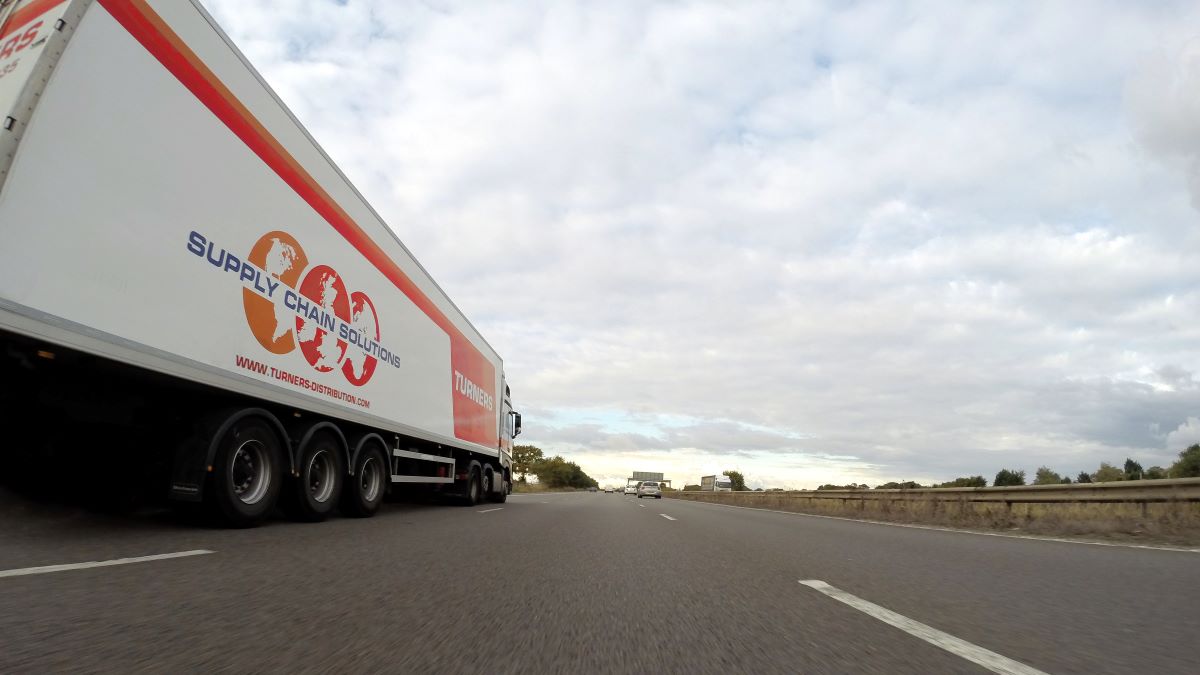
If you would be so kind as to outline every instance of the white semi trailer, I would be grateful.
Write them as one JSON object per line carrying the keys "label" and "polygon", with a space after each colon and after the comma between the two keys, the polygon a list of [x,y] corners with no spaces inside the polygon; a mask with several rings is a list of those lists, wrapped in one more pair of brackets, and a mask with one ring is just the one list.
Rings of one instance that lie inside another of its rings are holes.
{"label": "white semi trailer", "polygon": [[420,485],[470,504],[486,499],[503,502],[511,487],[512,440],[520,432],[520,416],[513,409],[501,359],[321,149],[195,0],[16,0],[0,8],[0,360],[1,455],[14,467],[41,467],[29,480],[51,480],[78,467],[36,461],[40,455],[90,458],[125,445],[158,471],[148,470],[171,500],[202,503],[231,525],[254,525],[279,503],[297,519],[320,520],[338,506],[350,516],[373,515],[387,489]]}
{"label": "white semi trailer", "polygon": [[701,491],[732,491],[732,481],[728,475],[712,475],[710,476],[703,476],[701,479]]}

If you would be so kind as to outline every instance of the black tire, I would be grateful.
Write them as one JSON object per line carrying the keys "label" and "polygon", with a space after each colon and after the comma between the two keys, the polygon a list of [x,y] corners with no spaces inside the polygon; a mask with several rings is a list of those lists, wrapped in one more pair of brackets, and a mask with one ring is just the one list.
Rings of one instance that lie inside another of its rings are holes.
{"label": "black tire", "polygon": [[494,503],[504,503],[507,501],[507,497],[511,490],[511,482],[501,473],[501,479],[503,482],[503,489],[498,492],[500,493],[488,493],[488,500]]}
{"label": "black tire", "polygon": [[213,470],[209,475],[209,485],[205,492],[205,502],[210,513],[228,526],[242,528],[255,526],[267,516],[275,506],[281,491],[284,476],[283,461],[285,456],[279,438],[269,422],[259,417],[250,416],[237,421],[225,433],[219,442],[213,461]]}
{"label": "black tire", "polygon": [[304,446],[296,466],[299,475],[290,482],[288,495],[284,502],[285,510],[291,518],[305,522],[318,522],[323,520],[337,507],[345,479],[343,451],[335,437],[327,433],[318,433]]}
{"label": "black tire", "polygon": [[363,518],[373,516],[377,511],[384,498],[390,478],[388,464],[385,460],[383,451],[375,444],[371,444],[361,450],[355,461],[354,470],[342,488],[341,510],[346,516]]}
{"label": "black tire", "polygon": [[467,484],[463,487],[464,491],[460,499],[460,504],[464,506],[476,506],[481,502],[483,493],[481,469],[477,462],[471,462],[468,474]]}

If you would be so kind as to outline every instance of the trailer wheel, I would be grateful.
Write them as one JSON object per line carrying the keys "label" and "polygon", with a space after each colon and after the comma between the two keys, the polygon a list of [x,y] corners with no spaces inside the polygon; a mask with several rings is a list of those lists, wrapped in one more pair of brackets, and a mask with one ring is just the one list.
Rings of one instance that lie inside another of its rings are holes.
{"label": "trailer wheel", "polygon": [[255,417],[246,417],[233,424],[221,440],[214,458],[211,489],[206,491],[207,504],[212,512],[225,523],[234,527],[248,527],[256,525],[273,509],[280,493],[282,480],[282,456],[280,440],[265,420]]}
{"label": "trailer wheel", "polygon": [[464,491],[460,499],[461,506],[474,506],[480,503],[483,494],[481,470],[479,463],[472,461],[468,472],[467,484],[464,487]]}
{"label": "trailer wheel", "polygon": [[345,474],[342,457],[342,450],[335,438],[325,432],[312,437],[305,447],[297,463],[298,476],[290,483],[291,490],[284,508],[293,519],[309,522],[318,522],[325,519],[338,504]]}
{"label": "trailer wheel", "polygon": [[[500,479],[502,482],[501,490],[498,492],[488,492],[487,497],[491,502],[498,503],[505,503],[508,495],[511,490],[511,483],[502,472]],[[493,474],[493,480],[495,480],[495,474]]]}
{"label": "trailer wheel", "polygon": [[341,503],[341,509],[344,514],[353,517],[369,517],[375,514],[384,498],[388,479],[388,464],[384,459],[384,455],[377,445],[372,445],[363,449],[360,453],[348,482],[343,488]]}

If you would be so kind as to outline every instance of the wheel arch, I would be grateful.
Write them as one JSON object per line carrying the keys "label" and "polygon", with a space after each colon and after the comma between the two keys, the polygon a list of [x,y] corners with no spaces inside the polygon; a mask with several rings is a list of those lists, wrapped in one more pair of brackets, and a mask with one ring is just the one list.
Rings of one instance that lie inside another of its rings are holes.
{"label": "wheel arch", "polygon": [[388,450],[388,445],[381,435],[375,432],[366,432],[355,436],[350,444],[350,454],[347,466],[347,470],[349,474],[353,474],[355,467],[362,452],[366,450],[373,443],[377,444],[384,455],[385,462],[388,462],[389,469],[388,473],[391,473],[390,467],[391,461]]}
{"label": "wheel arch", "polygon": [[346,437],[339,427],[330,420],[320,420],[315,422],[295,427],[293,435],[301,439],[289,451],[292,468],[292,476],[296,475],[296,465],[307,445],[320,433],[329,432],[339,445],[346,463],[350,463],[350,452]]}
{"label": "wheel arch", "polygon": [[249,417],[259,417],[266,421],[277,434],[286,458],[289,476],[295,474],[295,461],[291,446],[290,437],[285,427],[275,415],[263,408],[243,408],[232,412],[224,411],[213,416],[217,419],[224,418],[209,437],[208,447],[206,452],[204,466],[211,467],[221,442],[232,427],[237,423]]}

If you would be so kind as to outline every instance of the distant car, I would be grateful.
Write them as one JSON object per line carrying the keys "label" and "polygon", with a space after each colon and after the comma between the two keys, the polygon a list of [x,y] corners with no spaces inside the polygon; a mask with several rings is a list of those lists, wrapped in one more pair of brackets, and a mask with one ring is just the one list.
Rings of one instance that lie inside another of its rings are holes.
{"label": "distant car", "polygon": [[606,487],[604,491],[606,492],[604,493],[612,493],[614,492],[614,488],[610,487]]}
{"label": "distant car", "polygon": [[624,494],[627,495],[633,494],[637,494],[637,485],[627,485],[624,489]]}
{"label": "distant car", "polygon": [[638,498],[649,496],[654,498],[661,499],[662,495],[660,486],[657,482],[647,481],[639,484],[636,488],[636,494]]}
{"label": "distant car", "polygon": [[588,487],[587,490],[589,492],[598,492],[598,488],[593,486],[594,487]]}

